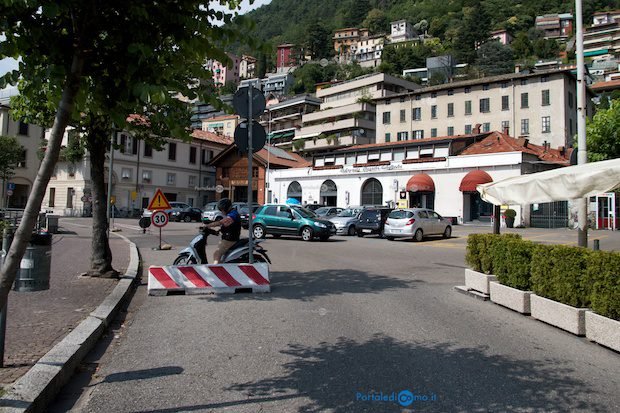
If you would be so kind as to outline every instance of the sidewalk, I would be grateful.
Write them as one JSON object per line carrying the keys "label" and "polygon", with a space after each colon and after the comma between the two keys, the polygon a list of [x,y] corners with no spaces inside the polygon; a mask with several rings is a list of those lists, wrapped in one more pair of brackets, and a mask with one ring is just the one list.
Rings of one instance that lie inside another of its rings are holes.
{"label": "sidewalk", "polygon": [[[104,300],[117,284],[117,280],[83,277],[79,275],[89,270],[91,230],[87,226],[65,225],[60,219],[60,233],[53,236],[50,290],[37,292],[11,292],[8,298],[7,327],[5,349],[4,368],[0,368],[0,387],[12,383],[26,373],[35,363],[91,313]],[[110,240],[114,268],[122,273],[126,270],[129,262],[130,254],[125,241],[113,235]]]}

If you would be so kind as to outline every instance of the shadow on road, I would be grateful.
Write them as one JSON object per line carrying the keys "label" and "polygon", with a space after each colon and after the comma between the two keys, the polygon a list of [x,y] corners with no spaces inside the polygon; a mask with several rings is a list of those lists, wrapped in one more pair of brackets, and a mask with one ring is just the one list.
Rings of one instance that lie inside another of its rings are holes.
{"label": "shadow on road", "polygon": [[101,382],[94,384],[120,382],[140,380],[182,374],[184,370],[182,367],[176,366],[168,366],[166,367],[161,367],[149,369],[130,371],[116,373],[108,375]]}
{"label": "shadow on road", "polygon": [[404,280],[383,275],[373,274],[355,270],[327,270],[304,272],[294,272],[290,271],[270,273],[271,293],[261,294],[224,294],[204,296],[199,299],[218,301],[253,300],[259,301],[279,299],[287,299],[309,301],[317,297],[353,293],[378,293],[389,290],[408,288],[415,288],[416,283],[412,280]]}

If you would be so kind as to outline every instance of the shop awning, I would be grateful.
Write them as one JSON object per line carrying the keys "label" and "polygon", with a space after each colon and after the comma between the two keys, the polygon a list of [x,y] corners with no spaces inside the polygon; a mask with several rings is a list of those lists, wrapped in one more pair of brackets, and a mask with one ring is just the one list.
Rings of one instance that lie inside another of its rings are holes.
{"label": "shop awning", "polygon": [[482,199],[495,205],[510,204],[525,204],[540,203],[585,198],[614,190],[620,186],[620,159],[610,160],[560,168],[542,172],[514,177],[493,183],[489,183],[478,186],[477,190],[481,193]]}
{"label": "shop awning", "polygon": [[421,173],[413,176],[409,179],[406,186],[406,190],[412,192],[434,192],[435,188],[434,181],[429,175]]}
{"label": "shop awning", "polygon": [[484,171],[480,170],[475,170],[469,172],[462,180],[460,185],[459,190],[463,192],[476,192],[477,185],[493,182],[493,180],[489,174]]}

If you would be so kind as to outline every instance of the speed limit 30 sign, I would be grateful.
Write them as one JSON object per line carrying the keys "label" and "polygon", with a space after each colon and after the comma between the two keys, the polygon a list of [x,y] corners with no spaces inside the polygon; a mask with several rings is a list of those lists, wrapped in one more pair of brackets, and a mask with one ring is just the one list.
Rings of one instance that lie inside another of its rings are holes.
{"label": "speed limit 30 sign", "polygon": [[167,213],[163,211],[155,211],[152,215],[151,219],[154,226],[159,228],[163,227],[167,224],[169,219]]}

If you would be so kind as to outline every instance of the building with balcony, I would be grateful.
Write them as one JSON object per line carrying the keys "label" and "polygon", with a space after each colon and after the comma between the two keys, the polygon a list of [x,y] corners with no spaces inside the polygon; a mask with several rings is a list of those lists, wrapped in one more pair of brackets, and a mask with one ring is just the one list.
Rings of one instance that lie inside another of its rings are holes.
{"label": "building with balcony", "polygon": [[[500,130],[509,135],[528,137],[529,141],[538,145],[549,144],[553,147],[571,147],[577,130],[576,79],[570,70],[544,70],[531,73],[509,74],[422,88],[414,91],[375,99],[377,116],[376,143],[413,140],[443,136],[470,135],[479,124],[482,132]],[[588,91],[588,115],[592,114],[592,92]]]}
{"label": "building with balcony", "polygon": [[[226,113],[221,109],[209,104],[201,102],[193,102],[191,109],[192,114],[191,119],[191,126],[192,130],[197,129],[202,129],[202,120],[209,119],[214,117],[226,115]],[[219,98],[224,105],[232,106],[233,95],[221,95]]]}
{"label": "building with balcony", "polygon": [[573,16],[569,13],[563,13],[561,14],[549,14],[536,17],[535,24],[536,29],[542,31],[545,38],[548,39],[556,39],[565,41],[573,35]]}
{"label": "building with balcony", "polygon": [[361,37],[354,49],[353,60],[358,63],[362,67],[376,67],[381,64],[381,60],[383,48],[387,38],[383,35],[375,35],[362,38]]}
{"label": "building with balcony", "polygon": [[368,29],[348,28],[343,28],[335,31],[333,39],[335,52],[337,57],[341,63],[351,62],[357,49],[357,44],[361,38],[366,38],[370,35]]}
{"label": "building with balcony", "polygon": [[584,47],[584,56],[589,57],[607,55],[617,56],[620,51],[620,11],[615,11],[611,12],[603,12],[595,13],[593,17],[593,24],[585,28],[583,37]]}
{"label": "building with balcony", "polygon": [[228,63],[224,63],[214,60],[209,60],[206,65],[213,75],[213,82],[218,88],[230,82],[238,84],[240,79],[240,58],[232,53],[226,53],[230,60]]}
{"label": "building with balcony", "polygon": [[277,73],[285,73],[289,72],[291,68],[297,66],[297,59],[295,53],[295,44],[282,44],[277,46],[276,67]]}
{"label": "building with balcony", "polygon": [[411,24],[405,20],[398,20],[390,23],[391,30],[390,37],[390,41],[393,43],[408,41],[414,39],[415,35],[415,32]]}
{"label": "building with balcony", "polygon": [[240,62],[239,71],[239,75],[241,79],[253,78],[255,76],[256,66],[257,59],[251,56],[247,55],[243,55]]}
{"label": "building with balcony", "polygon": [[235,129],[240,122],[240,117],[237,115],[224,115],[202,120],[202,126],[200,130],[209,132],[214,134],[223,136],[228,137],[234,137],[234,133]]}
{"label": "building with balcony", "polygon": [[374,99],[393,95],[418,89],[420,85],[382,73],[378,73],[360,77],[347,81],[335,83],[328,87],[317,89],[316,95],[322,102],[319,110],[302,116],[302,128],[298,130],[293,141],[293,149],[305,153],[328,150],[338,147],[375,142],[376,113]]}

